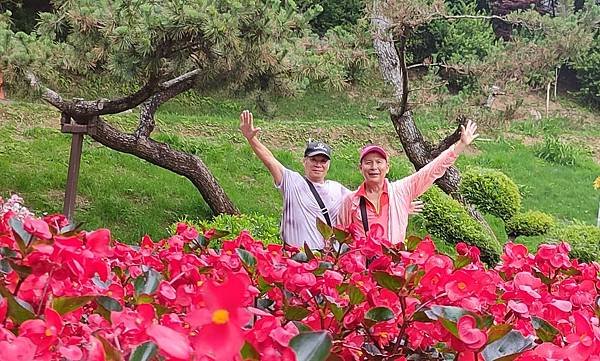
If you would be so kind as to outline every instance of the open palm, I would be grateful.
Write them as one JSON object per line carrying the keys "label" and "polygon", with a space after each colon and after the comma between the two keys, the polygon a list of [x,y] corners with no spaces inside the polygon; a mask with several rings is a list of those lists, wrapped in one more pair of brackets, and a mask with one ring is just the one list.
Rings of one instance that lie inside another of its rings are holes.
{"label": "open palm", "polygon": [[476,123],[471,121],[472,120],[468,120],[466,126],[461,125],[461,141],[464,145],[468,145],[472,143],[479,135],[477,132],[477,125]]}
{"label": "open palm", "polygon": [[244,110],[240,115],[240,125],[239,127],[241,131],[245,138],[249,140],[255,137],[260,132],[261,128],[255,128],[253,124],[253,115],[249,110]]}

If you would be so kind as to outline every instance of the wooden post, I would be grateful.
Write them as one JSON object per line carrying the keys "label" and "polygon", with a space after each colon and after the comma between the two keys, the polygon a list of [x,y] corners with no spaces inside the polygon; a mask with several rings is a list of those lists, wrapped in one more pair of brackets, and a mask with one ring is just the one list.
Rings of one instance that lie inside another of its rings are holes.
{"label": "wooden post", "polygon": [[64,202],[63,212],[68,218],[70,223],[74,224],[73,220],[77,190],[77,186],[83,143],[84,133],[73,133],[72,137],[70,154],[68,171]]}
{"label": "wooden post", "polygon": [[79,172],[81,160],[83,141],[85,134],[95,134],[97,121],[97,117],[93,117],[89,119],[79,119],[75,120],[69,115],[64,112],[61,116],[61,132],[72,134],[69,163],[63,209],[63,214],[67,217],[72,225],[74,222],[74,215],[77,192],[77,188]]}

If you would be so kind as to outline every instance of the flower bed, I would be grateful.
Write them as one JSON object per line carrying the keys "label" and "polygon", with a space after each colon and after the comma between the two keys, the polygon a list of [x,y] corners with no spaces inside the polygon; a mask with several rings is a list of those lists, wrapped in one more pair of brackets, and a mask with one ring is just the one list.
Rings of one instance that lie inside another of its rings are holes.
{"label": "flower bed", "polygon": [[263,244],[244,231],[233,240],[224,241],[219,251],[207,248],[208,240],[220,232],[201,233],[181,223],[175,235],[158,243],[145,236],[137,247],[111,240],[110,230],[102,229],[88,232],[71,229],[63,215],[53,215],[38,219],[28,215],[21,220],[10,210],[0,217],[0,360],[353,360],[400,360],[409,359],[442,360],[599,360],[600,342],[598,323],[598,264],[582,264],[568,258],[568,244],[543,245],[532,255],[521,244],[506,244],[500,265],[491,270],[481,263],[478,249],[459,243],[455,259],[437,252],[431,239],[409,238],[404,246],[393,246],[381,238],[382,230],[374,225],[367,238],[354,237],[352,228],[346,232],[320,225],[321,232],[342,245],[319,253]]}

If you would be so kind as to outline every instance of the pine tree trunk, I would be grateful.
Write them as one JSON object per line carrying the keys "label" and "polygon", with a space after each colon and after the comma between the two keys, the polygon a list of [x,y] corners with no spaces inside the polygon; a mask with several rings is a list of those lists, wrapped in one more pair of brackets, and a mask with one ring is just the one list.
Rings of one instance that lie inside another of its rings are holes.
{"label": "pine tree trunk", "polygon": [[[238,214],[239,212],[220,185],[200,158],[190,154],[172,149],[169,145],[155,141],[150,138],[137,137],[132,134],[122,133],[100,119],[96,126],[96,133],[91,135],[94,140],[114,150],[134,155],[156,165],[188,178],[198,190],[214,214]],[[170,186],[165,183],[165,190]]]}

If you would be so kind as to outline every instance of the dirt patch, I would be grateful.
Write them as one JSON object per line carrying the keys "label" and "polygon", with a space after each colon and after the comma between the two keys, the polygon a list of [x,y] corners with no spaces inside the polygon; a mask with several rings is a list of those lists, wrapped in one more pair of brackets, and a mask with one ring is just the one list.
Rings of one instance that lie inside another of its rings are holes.
{"label": "dirt patch", "polygon": [[[65,194],[63,190],[54,189],[47,192],[46,197],[50,202],[57,203],[64,203],[64,196]],[[82,195],[78,194],[76,198],[75,207],[80,210],[84,210],[89,208],[91,204],[91,201]]]}

